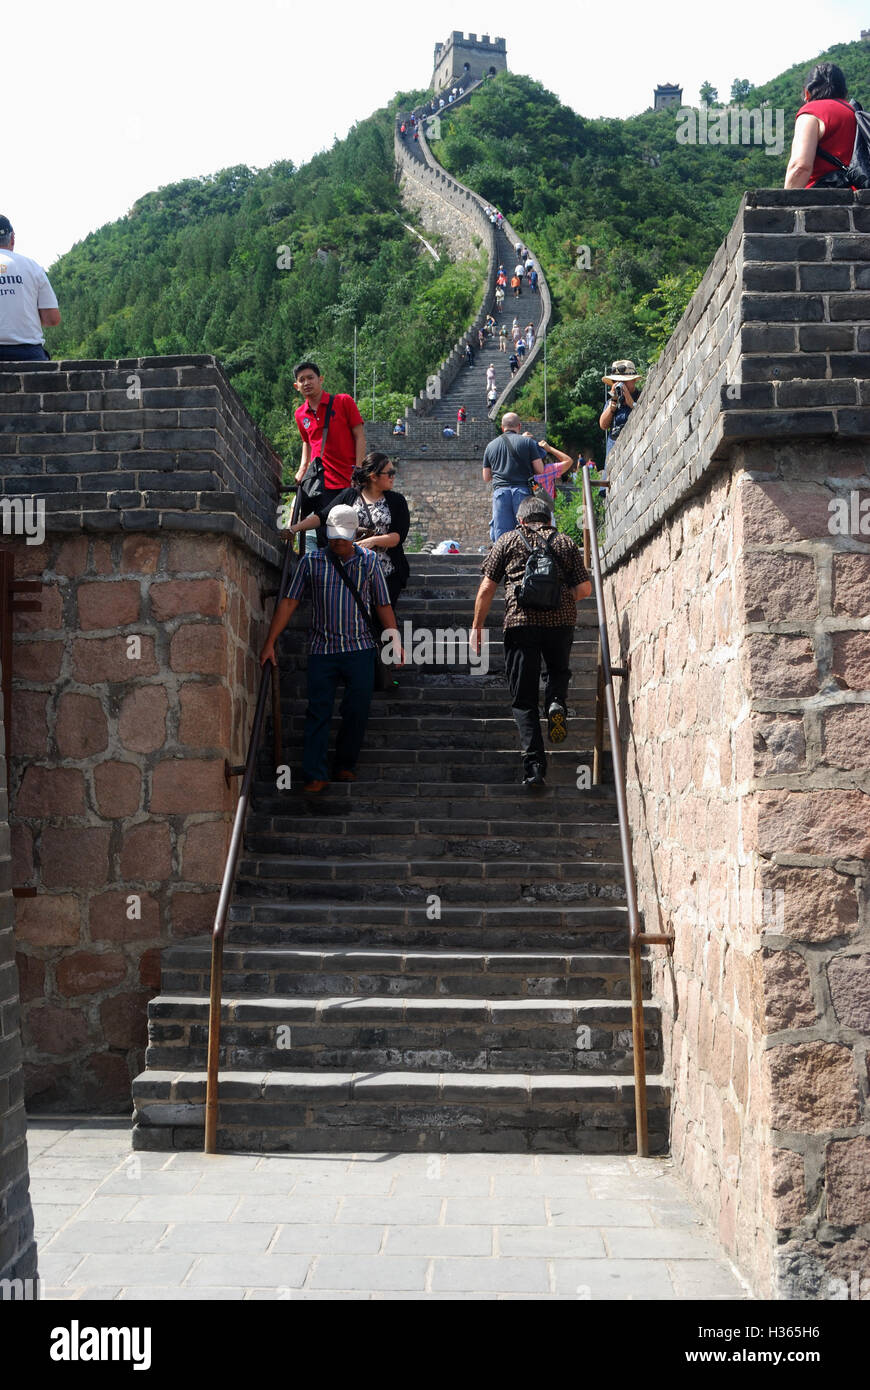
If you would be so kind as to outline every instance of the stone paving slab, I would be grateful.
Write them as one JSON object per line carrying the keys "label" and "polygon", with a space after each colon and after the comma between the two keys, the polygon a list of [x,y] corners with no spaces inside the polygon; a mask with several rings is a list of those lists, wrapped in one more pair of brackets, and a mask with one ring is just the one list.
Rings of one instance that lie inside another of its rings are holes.
{"label": "stone paving slab", "polygon": [[54,1117],[31,1122],[28,1138],[44,1297],[57,1301],[420,1301],[727,1300],[751,1297],[710,1228],[684,1191],[670,1161],[622,1156],[479,1154],[252,1154],[205,1156],[201,1152],[131,1153],[129,1120]]}

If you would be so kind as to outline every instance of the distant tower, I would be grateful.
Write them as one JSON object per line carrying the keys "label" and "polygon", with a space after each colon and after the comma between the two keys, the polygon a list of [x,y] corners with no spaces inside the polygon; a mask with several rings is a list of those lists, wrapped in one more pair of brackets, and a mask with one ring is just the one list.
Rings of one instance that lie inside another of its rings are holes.
{"label": "distant tower", "polygon": [[870,43],[870,30],[861,30],[860,33],[860,37],[862,41],[866,43]]}
{"label": "distant tower", "polygon": [[672,84],[660,84],[654,90],[654,110],[664,109],[670,106],[682,106],[682,88]]}
{"label": "distant tower", "polygon": [[486,75],[507,70],[505,40],[501,36],[491,40],[489,35],[482,35],[480,39],[472,32],[465,38],[462,31],[453,31],[445,44],[436,44],[434,54],[434,70],[431,86],[436,94],[455,85],[463,85]]}

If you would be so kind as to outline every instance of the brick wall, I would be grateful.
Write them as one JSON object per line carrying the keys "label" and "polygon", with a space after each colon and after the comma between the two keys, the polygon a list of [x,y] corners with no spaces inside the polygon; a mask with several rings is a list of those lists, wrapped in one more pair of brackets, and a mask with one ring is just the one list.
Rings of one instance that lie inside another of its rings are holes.
{"label": "brick wall", "polygon": [[870,760],[866,716],[870,703],[870,526],[840,535],[831,525],[833,502],[857,509],[870,494],[866,449],[854,441],[870,429],[862,401],[870,358],[860,356],[864,239],[857,230],[867,212],[865,195],[764,192],[750,196],[644,390],[642,402],[609,459],[608,594],[613,648],[633,663],[622,697],[628,788],[641,906],[650,927],[674,925],[677,940],[672,962],[657,950],[654,977],[674,1094],[672,1148],[684,1176],[761,1296],[846,1298],[853,1271],[869,1279],[867,1223],[870,886]]}
{"label": "brick wall", "polygon": [[37,1252],[33,1234],[33,1218],[30,1200],[19,1021],[19,983],[14,957],[14,906],[11,892],[12,882],[3,726],[2,696],[0,696],[0,1279],[33,1280],[36,1275]]}
{"label": "brick wall", "polygon": [[[280,462],[260,437],[213,361],[154,359],[146,363],[48,364],[42,373],[0,371],[0,434],[5,488],[46,497],[46,539],[41,547],[14,539],[16,574],[43,579],[40,611],[15,616],[10,784],[15,884],[37,888],[36,896],[18,900],[16,926],[27,1094],[34,1108],[127,1110],[130,1077],[142,1068],[147,1000],[156,989],[159,949],[173,939],[211,927],[235,794],[224,782],[224,761],[243,761],[259,669],[256,654],[267,624],[261,590],[275,586],[275,513]],[[139,376],[142,398],[120,407],[128,375]],[[136,417],[134,429],[118,431],[115,413]]]}

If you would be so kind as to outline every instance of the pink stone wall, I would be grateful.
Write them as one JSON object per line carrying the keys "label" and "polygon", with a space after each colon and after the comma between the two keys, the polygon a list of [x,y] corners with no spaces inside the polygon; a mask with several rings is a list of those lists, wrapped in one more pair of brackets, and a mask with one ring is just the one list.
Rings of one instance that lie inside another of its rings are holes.
{"label": "pink stone wall", "polygon": [[614,657],[631,654],[632,673],[621,696],[628,790],[641,907],[649,928],[675,927],[674,957],[655,947],[654,989],[663,1009],[666,1067],[673,1084],[672,1150],[683,1175],[760,1295],[806,1298],[844,1297],[837,1282],[857,1269],[870,1280],[866,1236],[870,1117],[867,1064],[870,1024],[870,514],[867,535],[837,536],[829,531],[832,499],[870,498],[866,452],[841,443],[812,447],[747,444],[614,570],[607,583]]}
{"label": "pink stone wall", "polygon": [[[35,885],[38,894],[15,903],[26,1082],[30,1108],[128,1110],[130,1078],[143,1067],[147,1002],[158,986],[159,949],[174,939],[211,928],[236,791],[224,782],[224,760],[243,761],[258,678],[257,652],[266,627],[261,591],[275,575],[229,536],[175,532],[169,537],[130,535],[52,537],[41,547],[16,544],[16,575],[43,579],[41,612],[18,614],[14,641],[10,794],[15,886]],[[140,655],[128,643],[140,638]]]}

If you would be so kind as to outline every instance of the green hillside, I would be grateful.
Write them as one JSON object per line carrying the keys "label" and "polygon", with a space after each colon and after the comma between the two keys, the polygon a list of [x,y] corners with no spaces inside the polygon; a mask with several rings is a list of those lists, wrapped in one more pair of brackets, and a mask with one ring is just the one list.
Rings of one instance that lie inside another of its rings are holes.
{"label": "green hillside", "polygon": [[[796,111],[803,101],[803,81],[815,62],[829,59],[842,66],[852,93],[870,106],[870,45],[841,45],[790,70],[744,97],[743,106],[769,105],[784,109],[782,153],[767,154],[762,146],[678,145],[676,111],[648,111],[626,120],[586,119],[561,104],[542,84],[514,74],[501,74],[442,122],[443,138],[432,148],[445,167],[503,210],[540,257],[553,294],[556,321],[548,340],[548,401],[552,435],[603,458],[602,435],[596,424],[603,400],[602,371],[617,356],[631,356],[641,370],[657,357],[730,225],[746,189],[782,186]],[[544,416],[543,371],[540,365],[518,399],[518,409],[532,418]]]}
{"label": "green hillside", "polygon": [[[388,419],[410,400],[473,314],[482,288],[483,264],[435,262],[401,223],[414,220],[401,206],[393,176],[392,115],[419,100],[423,93],[404,93],[300,169],[285,161],[258,172],[242,166],[147,193],[123,219],[99,229],[61,258],[50,272],[64,312],[63,327],[49,339],[53,353],[87,358],[207,351],[220,357],[250,411],[288,459],[296,453],[291,366],[301,355],[316,354],[333,388],[350,390],[353,383],[353,326],[359,329],[360,408],[370,417],[372,369],[377,372],[377,419]],[[549,413],[553,438],[600,454],[601,373],[615,356],[630,356],[644,369],[658,354],[731,223],[746,189],[781,186],[803,80],[816,59],[809,59],[743,97],[744,106],[766,102],[785,111],[782,152],[768,155],[762,147],[677,144],[675,111],[645,112],[625,120],[583,118],[532,79],[504,72],[476,92],[469,103],[442,115],[443,138],[433,149],[445,167],[503,210],[540,257],[553,293],[556,319],[548,341]],[[859,43],[835,46],[824,56],[844,68],[852,92],[870,108],[870,46]],[[543,371],[539,367],[518,402],[528,417],[543,417]]]}
{"label": "green hillside", "polygon": [[287,161],[258,172],[242,166],[158,189],[139,199],[127,216],[96,231],[60,258],[50,273],[64,315],[61,329],[49,335],[52,354],[89,358],[205,352],[219,356],[251,414],[288,459],[299,451],[291,410],[300,399],[293,389],[291,365],[305,355],[316,355],[332,390],[353,388],[353,328],[358,327],[359,402],[366,418],[371,418],[372,375],[375,370],[377,419],[396,418],[443,356],[441,345],[456,338],[476,311],[483,289],[484,262],[453,265],[445,255],[438,263],[402,224],[415,221],[402,206],[394,180],[393,112],[423,95],[411,93],[357,125],[347,137],[297,170]]}

